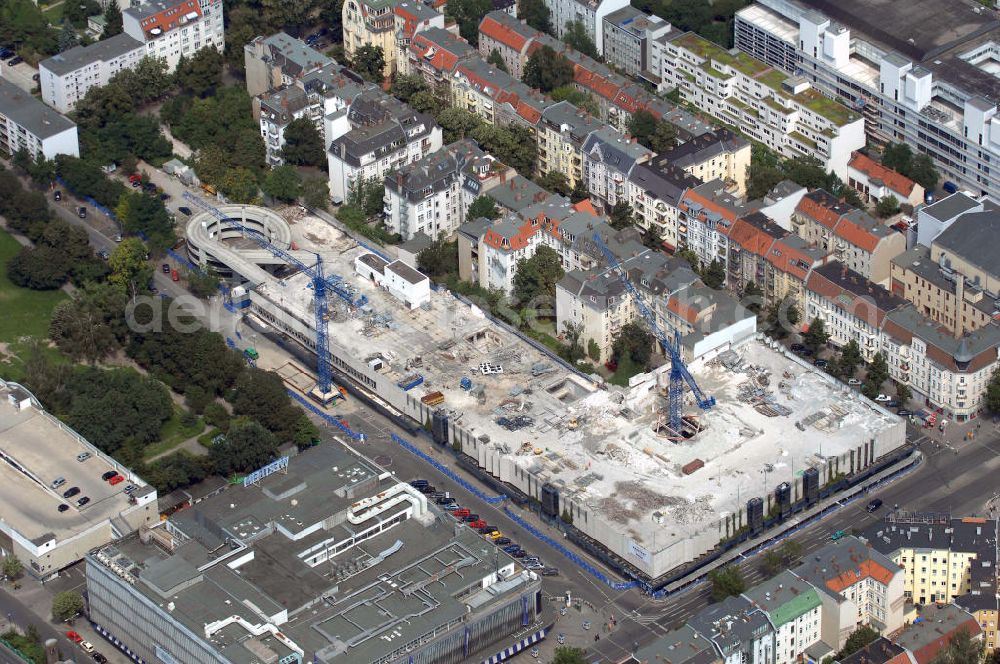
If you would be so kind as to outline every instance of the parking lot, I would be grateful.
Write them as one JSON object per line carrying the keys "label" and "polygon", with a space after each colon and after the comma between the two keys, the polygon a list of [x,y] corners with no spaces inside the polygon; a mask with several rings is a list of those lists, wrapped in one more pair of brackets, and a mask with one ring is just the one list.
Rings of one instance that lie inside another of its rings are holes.
{"label": "parking lot", "polygon": [[0,64],[0,76],[27,92],[31,94],[38,84],[33,77],[38,74],[38,70],[25,62],[21,62],[12,66],[8,64],[8,60],[4,59]]}

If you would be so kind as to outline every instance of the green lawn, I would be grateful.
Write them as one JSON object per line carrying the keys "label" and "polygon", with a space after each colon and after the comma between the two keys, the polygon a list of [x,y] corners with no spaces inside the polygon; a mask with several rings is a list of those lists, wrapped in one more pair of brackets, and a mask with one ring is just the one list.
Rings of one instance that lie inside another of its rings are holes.
{"label": "green lawn", "polygon": [[144,456],[147,460],[157,455],[171,450],[190,438],[197,436],[204,431],[205,425],[202,419],[198,418],[197,424],[193,427],[185,427],[181,421],[183,411],[176,407],[173,416],[163,425],[159,441],[146,446]]}
{"label": "green lawn", "polygon": [[627,354],[623,354],[614,373],[608,380],[610,384],[626,387],[628,386],[630,378],[638,374],[642,373],[643,368],[635,364]]}
{"label": "green lawn", "polygon": [[[0,352],[0,377],[15,380],[23,379],[22,365],[33,339],[47,339],[52,309],[68,296],[62,290],[48,291],[37,291],[18,287],[11,283],[7,277],[6,265],[22,246],[7,232],[0,230],[0,313],[0,343],[6,344],[7,353]],[[54,357],[63,357],[54,349],[49,349]]]}
{"label": "green lawn", "polygon": [[59,26],[61,23],[63,13],[64,3],[59,4],[43,10],[43,14],[52,26]]}

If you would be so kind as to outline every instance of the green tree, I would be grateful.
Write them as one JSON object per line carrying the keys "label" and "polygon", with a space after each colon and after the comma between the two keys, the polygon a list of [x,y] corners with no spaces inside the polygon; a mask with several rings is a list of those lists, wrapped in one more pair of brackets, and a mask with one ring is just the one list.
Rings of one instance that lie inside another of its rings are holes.
{"label": "green tree", "polygon": [[436,119],[448,107],[446,99],[430,90],[422,90],[412,95],[409,101],[410,106],[419,113],[427,113]]}
{"label": "green tree", "polygon": [[312,209],[319,209],[323,210],[328,209],[330,202],[328,179],[324,177],[312,177],[306,176],[302,182],[302,200],[305,206]]}
{"label": "green tree", "polygon": [[363,77],[365,80],[376,83],[381,83],[384,78],[385,59],[383,50],[381,46],[366,45],[360,47],[356,52],[352,62],[352,69]]}
{"label": "green tree", "polygon": [[286,2],[282,0],[262,0],[263,17],[267,25],[285,29],[293,30],[293,34],[298,34],[298,30],[308,22],[316,5],[315,0],[305,0],[301,2]]}
{"label": "green tree", "polygon": [[657,124],[653,134],[650,138],[650,143],[649,148],[658,154],[669,151],[676,146],[678,134],[677,127],[671,123],[661,119]]}
{"label": "green tree", "polygon": [[906,175],[929,191],[931,191],[936,187],[940,176],[935,168],[931,159],[927,154],[918,154],[913,159],[909,170]]}
{"label": "green tree", "polygon": [[265,194],[281,201],[292,202],[298,199],[302,192],[302,178],[299,173],[293,166],[283,165],[275,168],[269,172],[265,178],[262,188]]}
{"label": "green tree", "polygon": [[457,242],[447,242],[439,238],[417,255],[417,266],[420,271],[432,278],[437,279],[458,273],[458,257]]}
{"label": "green tree", "polygon": [[844,646],[837,654],[836,660],[841,660],[849,656],[862,649],[879,638],[879,633],[874,629],[867,625],[862,625],[853,631],[849,636]]}
{"label": "green tree", "polygon": [[574,68],[571,62],[564,56],[557,53],[551,47],[544,45],[529,56],[524,72],[523,82],[546,93],[556,88],[573,83],[574,78]]}
{"label": "green tree", "polygon": [[112,284],[105,283],[91,283],[73,293],[70,299],[62,302],[53,310],[49,327],[49,335],[61,351],[77,362],[95,363],[119,349],[121,341],[126,337],[125,321],[121,315],[127,304],[127,295]]}
{"label": "green tree", "polygon": [[753,281],[749,281],[745,286],[742,293],[742,300],[745,307],[756,315],[762,310],[763,298],[763,292],[757,284]]}
{"label": "green tree", "polygon": [[[405,103],[409,103],[413,96],[420,92],[429,91],[428,86],[420,75],[396,75],[393,80],[390,90],[391,94]],[[494,49],[495,54],[499,52]]]}
{"label": "green tree", "polygon": [[577,51],[597,60],[600,56],[598,52],[594,41],[581,20],[573,20],[566,28],[563,40],[569,46]]}
{"label": "green tree", "polygon": [[264,428],[260,423],[247,419],[232,422],[224,438],[212,446],[209,456],[217,473],[226,476],[236,473],[244,473],[252,471],[266,464],[274,458],[280,443],[273,433]]}
{"label": "green tree", "polygon": [[58,592],[53,598],[52,603],[52,615],[54,620],[61,622],[65,622],[83,613],[85,608],[84,600],[82,596],[79,592],[71,591]]}
{"label": "green tree", "polygon": [[803,338],[803,343],[815,352],[827,343],[829,336],[825,329],[825,322],[821,319],[817,317],[810,322],[809,327]]}
{"label": "green tree", "polygon": [[308,118],[298,118],[291,121],[285,129],[284,136],[285,143],[282,149],[283,157],[286,163],[301,166],[310,166],[325,169],[327,165],[326,152],[324,148],[323,139],[312,120]]}
{"label": "green tree", "polygon": [[543,245],[538,247],[533,257],[518,259],[513,280],[513,288],[512,293],[515,301],[523,305],[530,303],[533,299],[540,296],[555,297],[555,285],[565,274],[559,255],[556,251],[547,246]]}
{"label": "green tree", "polygon": [[652,346],[655,338],[638,322],[632,321],[622,326],[612,341],[612,356],[616,362],[621,363],[626,357],[636,366],[645,368],[652,356]]}
{"label": "green tree", "polygon": [[522,0],[518,4],[518,18],[522,19],[530,26],[535,29],[545,33],[551,33],[551,12],[544,2],[544,0]]}
{"label": "green tree", "polygon": [[719,259],[713,259],[711,263],[705,267],[701,274],[701,278],[705,285],[712,289],[719,290],[725,286],[726,280],[726,270],[724,265]]}
{"label": "green tree", "polygon": [[224,66],[224,56],[213,46],[205,46],[189,58],[181,56],[175,71],[175,80],[183,91],[198,97],[204,97],[214,93],[222,84],[222,78]]}
{"label": "green tree", "polygon": [[188,270],[186,278],[188,286],[188,290],[197,297],[202,298],[206,298],[217,293],[219,288],[220,280],[219,275],[213,270],[210,269],[206,271],[196,270]]}
{"label": "green tree", "polygon": [[746,582],[739,567],[735,565],[727,565],[729,566],[717,568],[708,573],[708,577],[711,583],[711,596],[713,601],[721,601],[730,596],[738,596],[746,590],[747,586]]}
{"label": "green tree", "polygon": [[590,358],[595,361],[600,361],[601,350],[598,344],[594,339],[589,339],[587,346],[587,353]]}
{"label": "green tree", "polygon": [[59,51],[64,52],[78,45],[79,39],[75,29],[70,21],[64,18],[61,27],[59,37]]}
{"label": "green tree", "polygon": [[102,32],[101,40],[123,33],[123,19],[122,14],[117,2],[110,2],[104,12],[103,18],[105,22],[105,26]]}
{"label": "green tree", "polygon": [[11,552],[3,559],[2,571],[5,578],[10,581],[14,581],[19,578],[23,570],[23,565],[19,558]]}
{"label": "green tree", "polygon": [[102,6],[95,0],[79,0],[64,5],[63,9],[62,18],[70,23],[75,27],[81,29],[86,28],[88,19],[91,16],[97,15],[102,13]]}
{"label": "green tree", "polygon": [[509,73],[509,69],[501,54],[498,49],[494,48],[487,59],[487,62],[495,66],[498,70]]}
{"label": "green tree", "polygon": [[565,196],[570,196],[572,192],[568,179],[564,173],[553,170],[549,171],[536,179],[536,183],[545,190]]}
{"label": "green tree", "polygon": [[633,113],[627,124],[628,132],[641,144],[651,149],[653,135],[657,127],[658,121],[655,115],[645,109],[641,109]]}
{"label": "green tree", "polygon": [[863,358],[860,347],[856,340],[852,339],[843,347],[838,363],[838,374],[844,377],[849,378],[854,376],[857,366],[863,362]]}
{"label": "green tree", "polygon": [[258,183],[254,172],[246,167],[228,168],[218,185],[219,191],[228,199],[235,203],[254,203],[258,198]]}
{"label": "green tree", "polygon": [[592,115],[600,117],[601,113],[600,107],[598,103],[592,95],[577,89],[573,84],[567,84],[558,87],[552,90],[549,95],[556,102],[563,101],[567,101],[571,103],[581,110],[586,111]]}
{"label": "green tree", "polygon": [[52,290],[57,289],[64,285],[69,278],[69,265],[65,257],[57,250],[50,247],[42,246],[38,247],[22,247],[7,263],[7,276],[15,285],[36,290]]}
{"label": "green tree", "polygon": [[973,639],[968,629],[962,627],[951,638],[946,647],[932,660],[932,664],[978,664],[983,660],[984,646],[983,641]]}
{"label": "green tree", "polygon": [[876,395],[880,392],[882,384],[888,379],[889,375],[888,365],[884,354],[878,351],[874,356],[868,368],[866,378],[866,384],[871,384]]}
{"label": "green tree", "polygon": [[585,650],[576,647],[564,646],[557,646],[555,650],[553,659],[551,660],[551,664],[586,664]]}
{"label": "green tree", "polygon": [[1000,368],[997,368],[991,377],[987,385],[985,401],[989,411],[995,414],[1000,414]]}
{"label": "green tree", "polygon": [[590,193],[583,178],[580,178],[575,185],[569,195],[570,199],[573,204],[590,199]]}
{"label": "green tree", "polygon": [[111,253],[109,260],[109,265],[111,272],[108,278],[109,283],[113,284],[123,292],[133,297],[145,291],[148,283],[152,276],[153,270],[146,258],[148,252],[142,241],[135,237],[128,237],[118,244]]}
{"label": "green tree", "polygon": [[348,195],[348,203],[361,211],[366,217],[370,218],[380,213],[384,207],[384,188],[383,181],[373,177],[374,178],[358,178]]}
{"label": "green tree", "polygon": [[148,239],[148,244],[151,249],[157,251],[163,251],[174,245],[176,241],[174,223],[158,196],[135,192],[123,192],[114,207],[116,216],[123,227],[126,233],[137,234],[143,233]]}
{"label": "green tree", "polygon": [[473,113],[462,108],[450,107],[441,111],[437,118],[438,123],[442,126],[444,143],[449,144],[462,139],[469,135],[483,124],[481,119]]}
{"label": "green tree", "polygon": [[894,195],[890,194],[878,201],[876,208],[876,214],[881,218],[887,218],[899,212],[900,208],[898,199]]}
{"label": "green tree", "polygon": [[445,12],[447,16],[454,19],[458,25],[461,37],[474,46],[478,46],[479,24],[482,18],[493,9],[491,0],[449,0],[445,8]]}
{"label": "green tree", "polygon": [[897,383],[895,385],[895,390],[897,395],[897,399],[901,406],[905,407],[912,398],[912,392],[909,386],[904,383]]}
{"label": "green tree", "polygon": [[514,169],[519,173],[531,173],[535,171],[535,165],[537,158],[537,144],[534,134],[524,126],[514,125],[504,127],[482,124],[471,132],[472,138],[477,141],[482,149],[496,157],[500,162]]}
{"label": "green tree", "polygon": [[480,218],[485,218],[491,220],[497,220],[500,216],[500,211],[494,199],[487,195],[481,195],[472,202],[466,215],[468,219],[473,220]]}
{"label": "green tree", "polygon": [[247,369],[240,373],[235,382],[228,399],[232,405],[234,415],[253,418],[275,435],[280,443],[292,441],[302,412],[290,399],[280,376],[276,373],[257,369]]}
{"label": "green tree", "polygon": [[630,204],[624,200],[620,200],[612,207],[608,214],[608,220],[611,227],[617,230],[624,229],[634,224],[634,213]]}
{"label": "green tree", "polygon": [[912,151],[909,145],[904,143],[891,143],[885,148],[882,159],[882,165],[901,174],[906,174],[910,169],[913,157]]}

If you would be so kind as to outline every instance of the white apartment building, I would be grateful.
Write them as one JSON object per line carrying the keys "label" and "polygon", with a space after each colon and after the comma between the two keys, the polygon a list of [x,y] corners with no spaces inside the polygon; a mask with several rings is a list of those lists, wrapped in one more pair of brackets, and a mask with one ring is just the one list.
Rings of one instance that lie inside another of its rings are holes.
{"label": "white apartment building", "polygon": [[826,169],[836,173],[843,179],[847,179],[847,165],[853,152],[865,146],[864,121],[861,114],[824,96],[804,76],[791,76],[744,53],[733,54],[696,34],[671,32],[660,39],[661,92],[678,88],[684,100],[726,123],[740,128],[741,132],[786,157],[810,156],[819,159]]}
{"label": "white apartment building", "polygon": [[892,633],[904,626],[904,571],[884,555],[869,547],[856,537],[848,536],[823,548],[811,555],[791,571],[817,589],[821,602],[821,640],[835,651],[842,648],[850,634],[860,625],[869,625],[884,633]]}
{"label": "white apartment building", "polygon": [[[416,112],[397,100],[376,90],[369,90],[360,94],[351,104],[346,115],[346,132],[328,137],[331,141],[328,153],[329,188],[331,199],[335,202],[346,200],[351,191],[359,180],[382,180],[388,172],[417,161],[442,148],[442,132],[430,116]],[[337,124],[334,128],[339,132],[341,125]]]}
{"label": "white apartment building", "polygon": [[792,664],[809,658],[804,656],[807,649],[821,642],[822,602],[816,589],[790,571],[787,570],[745,592],[744,596],[766,614],[774,630],[774,640],[775,664]]}
{"label": "white apartment building", "polygon": [[404,166],[385,177],[385,225],[390,232],[399,233],[405,242],[420,232],[432,239],[448,237],[464,223],[469,206],[479,196],[501,183],[501,171],[512,176],[516,173],[497,162],[495,158],[483,152],[472,139],[463,139],[431,154],[418,161]]}
{"label": "white apartment building", "polygon": [[79,145],[76,125],[64,116],[39,101],[33,96],[5,79],[0,79],[0,153],[12,155],[22,149],[26,150],[34,160],[39,155],[50,160],[60,153],[79,157]]}
{"label": "white apartment building", "polygon": [[113,37],[84,46],[77,46],[39,62],[39,84],[43,101],[61,113],[67,113],[75,109],[76,103],[84,97],[90,88],[104,86],[119,72],[137,66],[146,53],[143,44],[124,32]]}
{"label": "white apartment building", "polygon": [[991,8],[971,7],[960,0],[914,3],[886,3],[875,6],[859,0],[847,0],[830,5],[819,0],[762,0],[736,13],[735,47],[791,74],[797,73],[828,95],[864,113],[867,133],[875,143],[904,143],[931,157],[942,176],[973,192],[1000,196],[1000,180],[996,167],[1000,154],[1000,118],[996,117],[1000,85],[993,67],[1000,38],[1000,27]]}
{"label": "white apartment building", "polygon": [[629,176],[636,165],[649,163],[655,155],[651,150],[628,138],[616,129],[609,126],[604,126],[592,132],[586,139],[583,146],[583,177],[592,198],[598,199],[608,210],[619,202],[630,202]]}
{"label": "white apartment building", "polygon": [[225,47],[222,0],[154,0],[123,10],[123,32],[143,44],[145,48],[145,56],[165,58],[169,71],[173,71],[182,56],[189,58],[202,48],[213,47],[221,53]]}
{"label": "white apartment building", "polygon": [[558,39],[563,39],[570,25],[575,22],[580,22],[588,35],[593,41],[599,55],[604,53],[604,18],[610,14],[629,5],[629,0],[545,0],[545,5],[550,9],[551,15],[550,21]]}
{"label": "white apartment building", "polygon": [[887,358],[891,378],[910,387],[916,398],[922,398],[931,408],[943,408],[947,417],[963,421],[983,409],[988,382],[997,368],[1000,349],[1000,328],[993,323],[955,338],[946,327],[938,326],[918,312],[915,307],[909,306],[888,313],[881,331],[881,347]]}

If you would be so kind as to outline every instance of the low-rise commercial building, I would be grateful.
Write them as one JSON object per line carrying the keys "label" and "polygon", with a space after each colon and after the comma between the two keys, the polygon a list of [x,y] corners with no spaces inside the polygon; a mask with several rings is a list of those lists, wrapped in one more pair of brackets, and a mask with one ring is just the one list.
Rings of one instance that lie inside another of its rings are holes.
{"label": "low-rise commercial building", "polygon": [[663,50],[660,88],[665,91],[677,87],[684,100],[726,123],[739,127],[741,132],[786,157],[816,157],[830,171],[845,179],[851,154],[865,145],[864,122],[861,114],[821,94],[803,76],[790,76],[743,53],[734,55],[696,34],[670,32],[661,39]]}
{"label": "low-rise commercial building", "polygon": [[122,33],[86,46],[76,46],[39,62],[39,85],[43,101],[62,113],[67,113],[75,109],[77,102],[81,100],[91,88],[106,85],[112,77],[124,70],[134,68],[146,54],[143,44],[127,34]]}
{"label": "low-rise commercial building", "polygon": [[25,150],[33,160],[40,156],[51,160],[60,154],[80,156],[77,126],[63,115],[50,108],[30,94],[5,79],[0,79],[0,151],[9,157],[21,150]]}
{"label": "low-rise commercial building", "polygon": [[86,558],[90,617],[98,631],[124,644],[132,656],[147,661],[249,664],[259,661],[357,663],[486,659],[510,646],[516,651],[546,634],[538,577],[469,529],[430,507],[424,495],[334,441],[274,463],[218,496],[203,501],[134,536],[98,548]]}
{"label": "low-rise commercial building", "polygon": [[144,56],[166,59],[168,71],[173,71],[182,57],[190,58],[202,48],[213,48],[221,53],[225,47],[222,0],[149,0],[122,10],[123,32],[144,45]]}
{"label": "low-rise commercial building", "polygon": [[[44,581],[84,557],[89,551],[158,521],[157,492],[131,471],[106,455],[77,433],[44,410],[42,404],[21,385],[0,380],[0,489],[4,511],[0,526],[0,549],[4,555],[14,555],[23,563],[26,573]],[[124,477],[126,482],[112,485],[102,478],[104,474],[113,471]]]}
{"label": "low-rise commercial building", "polygon": [[346,115],[349,131],[333,138],[328,151],[329,189],[332,201],[344,201],[359,181],[382,180],[388,172],[421,159],[442,147],[442,131],[430,116],[416,112],[397,100],[376,90],[362,92],[351,104]]}

